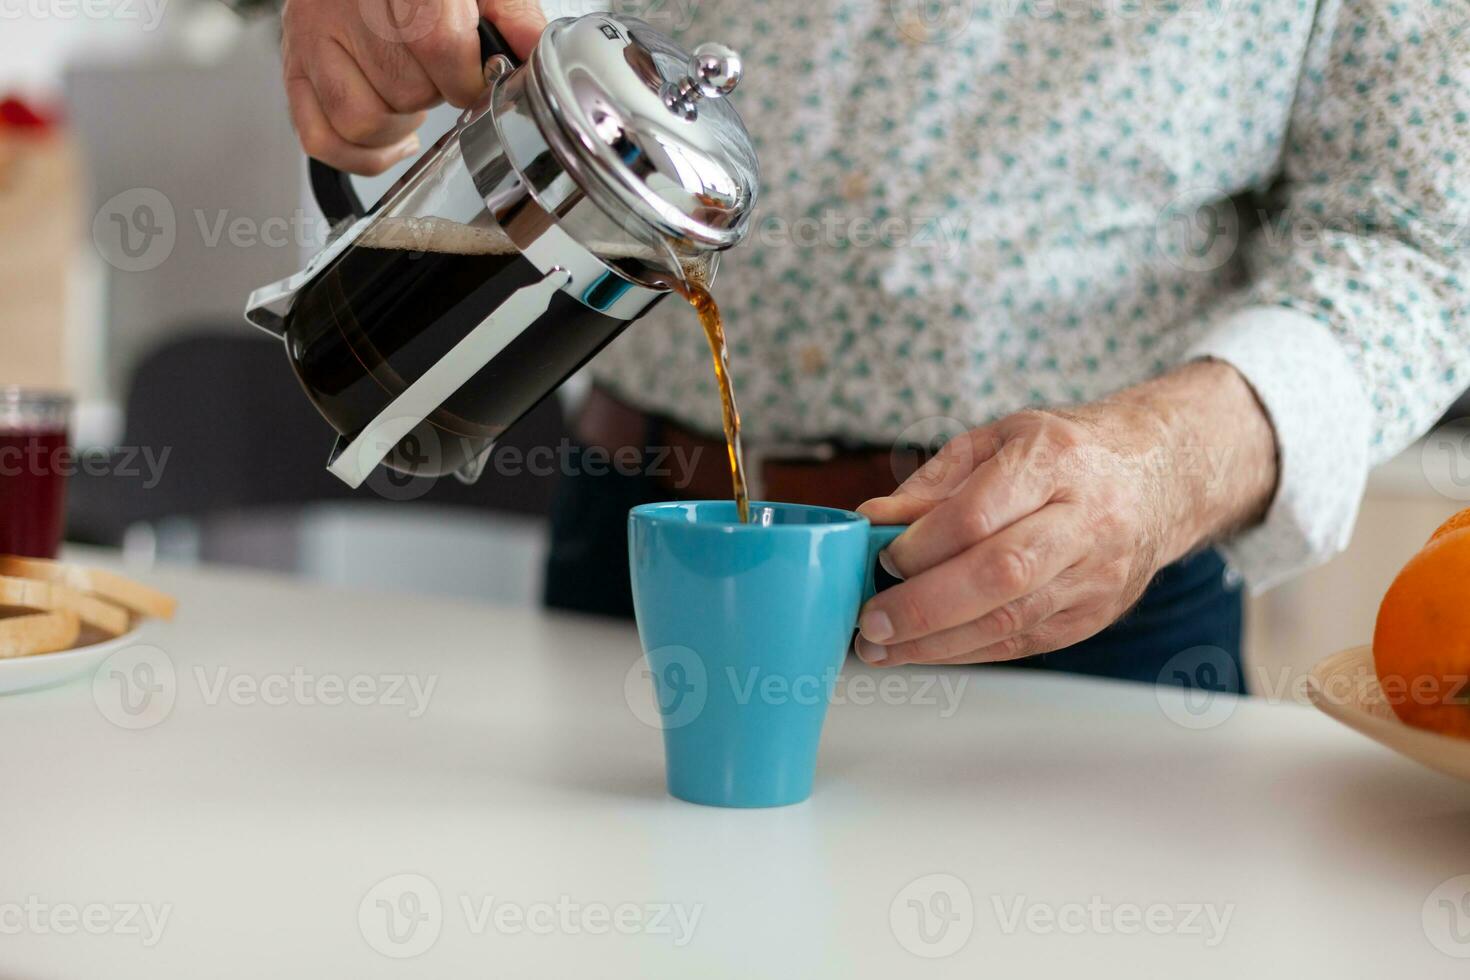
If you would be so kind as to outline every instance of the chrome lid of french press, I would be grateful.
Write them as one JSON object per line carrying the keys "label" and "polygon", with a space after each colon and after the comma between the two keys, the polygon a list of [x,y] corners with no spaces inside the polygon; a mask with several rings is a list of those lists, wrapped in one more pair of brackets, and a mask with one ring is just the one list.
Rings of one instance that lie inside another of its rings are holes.
{"label": "chrome lid of french press", "polygon": [[756,199],[759,180],[757,159],[751,139],[728,96],[740,82],[741,62],[736,52],[717,44],[704,44],[689,53],[641,20],[608,14],[555,21],[546,29],[531,58],[533,104],[543,128],[566,166],[606,210],[625,209],[662,237],[698,250],[722,250],[744,238]]}

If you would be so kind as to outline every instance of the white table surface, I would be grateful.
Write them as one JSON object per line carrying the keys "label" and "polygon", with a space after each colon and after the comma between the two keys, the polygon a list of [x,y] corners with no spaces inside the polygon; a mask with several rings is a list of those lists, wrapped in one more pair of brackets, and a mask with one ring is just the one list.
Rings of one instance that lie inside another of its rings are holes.
{"label": "white table surface", "polygon": [[[1470,957],[1470,906],[1446,880],[1470,873],[1470,789],[1404,761],[1304,706],[1249,700],[1212,706],[1210,728],[1185,727],[1181,697],[1144,687],[995,669],[947,672],[955,711],[923,671],[891,676],[849,664],[824,735],[815,797],[796,807],[752,812],[695,807],[664,795],[660,735],[638,718],[649,699],[625,696],[625,680],[640,654],[631,626],[473,604],[322,590],[284,579],[209,571],[149,575],[182,598],[177,621],[147,628],[156,697],[141,715],[124,714],[108,678],[0,700],[0,975],[6,978],[337,977],[1013,977],[1465,977]],[[312,680],[358,681],[360,699],[389,695],[390,674],[436,680],[424,712],[411,718],[411,703],[333,704],[271,687],[298,672]],[[875,697],[861,679],[877,675],[903,687]]]}

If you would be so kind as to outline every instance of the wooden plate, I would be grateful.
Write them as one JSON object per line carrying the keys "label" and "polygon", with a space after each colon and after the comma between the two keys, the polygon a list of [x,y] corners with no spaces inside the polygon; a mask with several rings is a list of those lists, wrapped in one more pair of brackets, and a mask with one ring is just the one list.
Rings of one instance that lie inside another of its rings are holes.
{"label": "wooden plate", "polygon": [[1318,663],[1309,676],[1307,688],[1311,701],[1328,715],[1395,751],[1442,773],[1470,782],[1470,741],[1411,727],[1399,720],[1385,699],[1377,679],[1370,646],[1361,646],[1339,652]]}

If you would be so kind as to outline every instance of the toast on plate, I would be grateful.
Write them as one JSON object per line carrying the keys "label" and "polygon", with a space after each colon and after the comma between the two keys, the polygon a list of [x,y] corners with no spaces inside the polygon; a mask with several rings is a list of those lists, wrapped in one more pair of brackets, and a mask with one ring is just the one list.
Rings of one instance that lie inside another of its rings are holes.
{"label": "toast on plate", "polygon": [[0,555],[0,575],[51,582],[122,607],[138,617],[172,619],[176,608],[176,600],[167,594],[109,571],[46,559]]}
{"label": "toast on plate", "polygon": [[83,627],[109,637],[122,634],[131,627],[132,618],[127,609],[109,602],[54,582],[0,575],[0,616],[4,615],[4,610],[38,612],[70,611],[78,616]]}
{"label": "toast on plate", "polygon": [[48,612],[28,612],[0,619],[0,659],[16,658],[68,649],[75,643],[80,633],[81,621],[74,611],[62,609]]}

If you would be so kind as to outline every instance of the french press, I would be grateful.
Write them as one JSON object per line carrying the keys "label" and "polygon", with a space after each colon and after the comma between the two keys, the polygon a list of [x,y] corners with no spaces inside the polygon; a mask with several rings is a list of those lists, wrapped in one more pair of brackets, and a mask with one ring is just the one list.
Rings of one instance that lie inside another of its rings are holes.
{"label": "french press", "polygon": [[339,435],[328,461],[329,471],[356,488],[380,462],[403,473],[437,477],[451,472],[472,483],[499,435],[668,292],[677,280],[711,280],[719,252],[743,239],[756,197],[759,171],[750,138],[727,96],[741,77],[739,56],[718,45],[701,45],[692,55],[639,19],[600,13],[551,22],[523,65],[490,24],[479,25],[487,90],[372,208],[365,212],[345,175],[313,159],[310,164],[313,192],[336,235],[303,271],[251,294],[246,320],[284,339],[290,363],[310,399]]}

